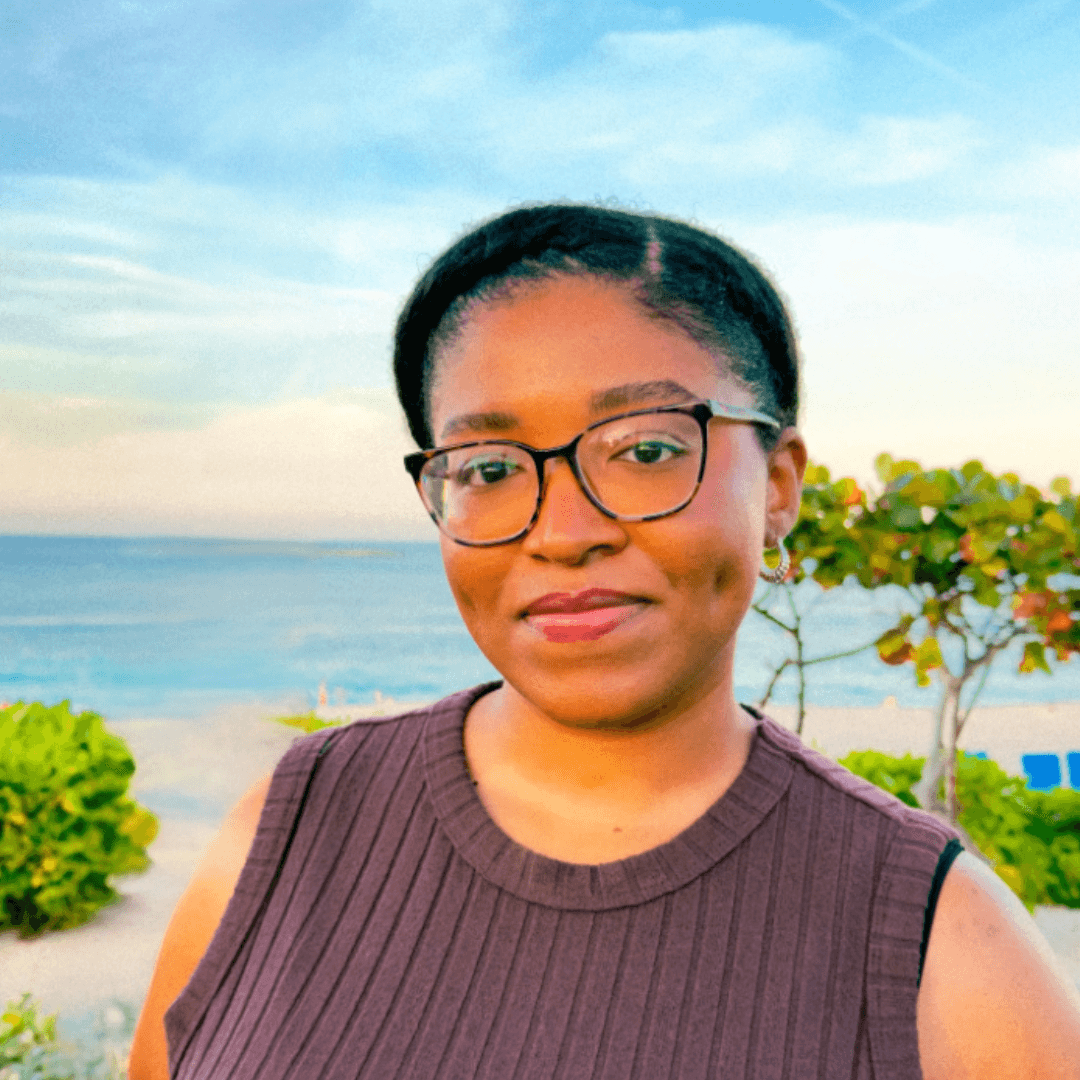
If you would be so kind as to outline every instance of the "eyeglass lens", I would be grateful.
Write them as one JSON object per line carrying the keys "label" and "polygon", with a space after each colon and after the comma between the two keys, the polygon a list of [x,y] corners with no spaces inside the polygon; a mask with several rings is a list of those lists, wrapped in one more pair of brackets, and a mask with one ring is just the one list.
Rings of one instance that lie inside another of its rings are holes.
{"label": "eyeglass lens", "polygon": [[[623,519],[644,518],[674,510],[691,497],[697,482],[703,445],[701,427],[693,416],[677,412],[657,412],[616,419],[587,430],[576,447],[578,468],[593,498],[608,512]],[[535,462],[528,452],[510,443],[494,441],[446,451],[430,459],[422,470],[420,487],[425,503],[449,536],[468,542],[489,543],[515,536],[527,527],[537,507],[540,488]]]}

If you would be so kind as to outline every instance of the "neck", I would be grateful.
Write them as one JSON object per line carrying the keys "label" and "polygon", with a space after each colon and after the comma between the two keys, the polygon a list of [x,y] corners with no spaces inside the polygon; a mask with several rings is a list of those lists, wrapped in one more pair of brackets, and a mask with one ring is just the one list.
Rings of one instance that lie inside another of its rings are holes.
{"label": "neck", "polygon": [[547,715],[507,684],[478,700],[467,716],[464,735],[467,762],[481,791],[541,805],[561,804],[583,813],[629,817],[656,812],[658,805],[708,798],[710,804],[728,788],[747,761],[755,720],[735,703],[730,680],[724,679],[687,700],[633,722],[625,721],[604,726],[581,726]]}

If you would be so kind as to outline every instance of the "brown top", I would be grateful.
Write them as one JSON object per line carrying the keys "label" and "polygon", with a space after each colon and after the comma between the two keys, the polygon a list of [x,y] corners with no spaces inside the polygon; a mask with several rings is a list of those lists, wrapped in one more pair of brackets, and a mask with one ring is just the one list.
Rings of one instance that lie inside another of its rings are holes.
{"label": "brown top", "polygon": [[953,832],[824,758],[768,718],[760,718],[747,763],[726,793],[686,831],[657,848],[620,861],[590,866],[555,861],[516,844],[489,818],[468,777],[462,738],[464,715],[489,684],[393,719],[360,722],[296,741],[276,769],[253,847],[217,933],[187,987],[166,1013],[171,1076],[177,1080],[401,1078],[463,1080],[665,1080],[723,1077],[913,1080],[920,1077],[915,1011],[923,921],[936,863]]}

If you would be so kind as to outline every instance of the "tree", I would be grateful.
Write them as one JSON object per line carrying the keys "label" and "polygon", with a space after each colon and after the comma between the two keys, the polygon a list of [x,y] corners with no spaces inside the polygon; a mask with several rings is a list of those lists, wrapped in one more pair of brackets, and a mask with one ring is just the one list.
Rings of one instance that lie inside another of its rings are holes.
{"label": "tree", "polygon": [[[766,706],[785,671],[794,668],[798,681],[798,707],[796,733],[801,735],[804,727],[808,668],[858,654],[875,645],[874,639],[854,647],[823,655],[808,657],[804,621],[810,611],[807,603],[800,607],[799,586],[809,578],[817,578],[816,569],[824,557],[830,568],[822,584],[828,589],[859,569],[861,555],[859,546],[851,541],[848,532],[862,512],[865,497],[854,480],[846,477],[832,482],[827,468],[811,464],[806,472],[799,518],[788,540],[791,565],[784,582],[761,589],[752,604],[752,610],[783,631],[790,641],[792,652],[774,668],[758,707]],[[838,577],[840,565],[844,567],[844,574]]]}
{"label": "tree", "polygon": [[1053,481],[1049,496],[1010,473],[994,476],[975,460],[958,469],[924,470],[917,462],[880,455],[875,464],[883,491],[873,500],[849,477],[833,482],[822,465],[808,469],[807,496],[790,544],[799,563],[813,558],[812,577],[827,589],[854,575],[865,588],[896,586],[906,592],[908,609],[876,643],[880,657],[891,665],[912,664],[918,685],[930,685],[932,673],[941,685],[932,744],[917,796],[922,805],[942,809],[937,790],[945,777],[945,812],[956,821],[956,743],[994,661],[1011,642],[1023,641],[1020,672],[1051,671],[1048,652],[1063,663],[1080,650],[1080,572],[1078,500],[1065,477]]}

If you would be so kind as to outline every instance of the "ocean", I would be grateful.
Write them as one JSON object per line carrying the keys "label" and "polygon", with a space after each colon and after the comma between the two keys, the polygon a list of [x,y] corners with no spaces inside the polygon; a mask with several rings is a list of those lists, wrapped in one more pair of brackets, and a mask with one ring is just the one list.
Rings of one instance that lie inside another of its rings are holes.
{"label": "ocean", "polygon": [[[444,578],[438,547],[434,544],[273,542],[202,539],[0,536],[0,701],[69,699],[75,710],[90,709],[113,719],[195,717],[237,702],[264,701],[302,710],[312,707],[323,684],[331,704],[371,703],[377,693],[400,700],[432,699],[498,676],[467,634]],[[805,617],[807,652],[811,657],[869,642],[896,621],[898,596],[846,586],[822,595],[810,582],[797,599]],[[916,688],[912,670],[884,665],[872,651],[809,669],[807,700],[820,705],[876,705],[890,695],[904,706],[932,706],[939,690]],[[1080,662],[1057,666],[1054,674],[1017,674],[1018,650],[1000,656],[979,700],[988,704],[1080,701]],[[781,632],[751,611],[740,633],[735,685],[740,701],[757,702],[788,647]],[[772,699],[784,705],[796,701],[795,676],[790,670],[781,678]]]}

